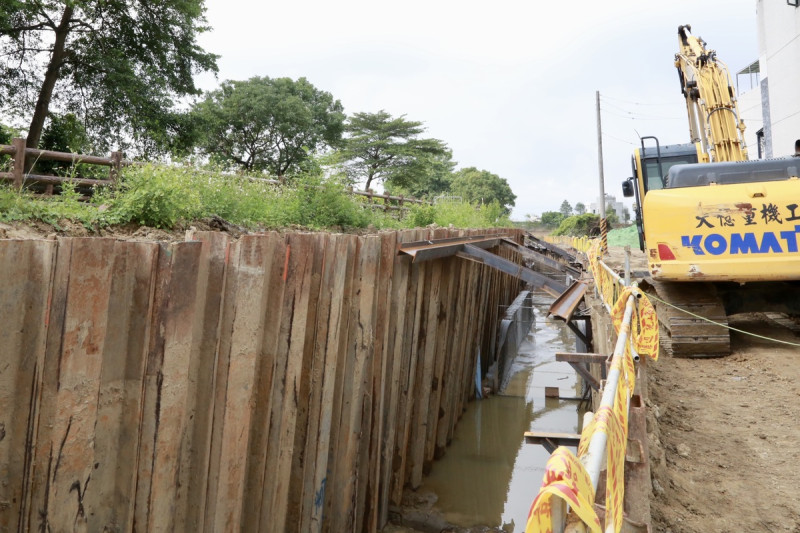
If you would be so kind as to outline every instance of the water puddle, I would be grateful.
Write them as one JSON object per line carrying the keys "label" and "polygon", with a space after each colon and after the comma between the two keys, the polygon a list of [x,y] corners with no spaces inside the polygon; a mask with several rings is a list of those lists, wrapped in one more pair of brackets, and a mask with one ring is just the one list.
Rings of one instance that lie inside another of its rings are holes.
{"label": "water puddle", "polygon": [[572,433],[579,433],[578,401],[545,398],[545,387],[558,387],[562,397],[579,397],[581,391],[573,369],[567,363],[555,362],[555,352],[575,352],[575,337],[562,321],[545,318],[552,298],[544,293],[534,293],[533,300],[536,321],[520,348],[513,366],[515,372],[502,394],[471,403],[456,427],[453,439],[444,456],[434,464],[422,487],[437,494],[436,509],[453,525],[464,527],[483,526],[503,526],[506,531],[523,532],[532,500],[538,492],[549,454],[542,446],[524,443],[523,433],[530,430]]}

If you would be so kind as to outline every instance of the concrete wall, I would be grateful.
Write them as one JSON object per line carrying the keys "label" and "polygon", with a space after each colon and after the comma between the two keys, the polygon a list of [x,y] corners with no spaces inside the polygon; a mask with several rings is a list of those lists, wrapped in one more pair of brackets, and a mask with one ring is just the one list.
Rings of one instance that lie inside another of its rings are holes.
{"label": "concrete wall", "polygon": [[745,122],[746,127],[745,132],[745,141],[748,151],[748,157],[752,160],[757,159],[759,154],[758,145],[757,133],[763,126],[761,91],[758,85],[753,88],[740,94],[738,98],[738,104],[740,116]]}
{"label": "concrete wall", "polygon": [[[765,105],[763,112],[767,145],[766,157],[778,157],[794,154],[794,141],[800,138],[800,98],[797,93],[800,82],[800,14],[800,8],[789,5],[785,1],[757,0],[757,7],[759,42],[759,57],[762,99]],[[755,157],[756,150],[751,157]]]}
{"label": "concrete wall", "polygon": [[172,244],[104,239],[0,240],[0,354],[0,531],[371,531],[386,522],[389,502],[398,503],[404,486],[419,487],[424,471],[451,440],[454,427],[474,389],[477,350],[492,357],[501,306],[510,304],[520,289],[518,280],[471,261],[452,257],[416,264],[397,254],[397,243],[465,234],[454,230],[419,230],[367,236],[300,233],[248,235],[235,242],[222,233],[194,233],[186,241]]}

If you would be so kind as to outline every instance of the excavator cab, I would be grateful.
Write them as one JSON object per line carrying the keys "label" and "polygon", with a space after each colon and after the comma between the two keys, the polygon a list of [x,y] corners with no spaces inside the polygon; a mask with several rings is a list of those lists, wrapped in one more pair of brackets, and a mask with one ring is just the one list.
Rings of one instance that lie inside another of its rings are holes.
{"label": "excavator cab", "polygon": [[[698,144],[682,144],[661,146],[657,138],[652,136],[641,137],[641,147],[635,151],[632,160],[632,166],[633,176],[623,182],[622,190],[625,197],[635,197],[635,220],[638,230],[640,249],[645,251],[645,239],[641,207],[647,191],[665,189],[667,174],[674,165],[696,163],[702,158]],[[646,139],[654,141],[655,146],[645,146]]]}

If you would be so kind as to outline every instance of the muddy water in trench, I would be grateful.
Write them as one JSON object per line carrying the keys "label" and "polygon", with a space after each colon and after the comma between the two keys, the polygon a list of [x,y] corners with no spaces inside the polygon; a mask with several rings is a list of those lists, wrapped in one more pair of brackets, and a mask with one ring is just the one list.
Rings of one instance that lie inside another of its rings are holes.
{"label": "muddy water in trench", "polygon": [[514,373],[502,394],[471,402],[455,430],[454,437],[443,458],[435,462],[422,488],[433,492],[439,497],[435,507],[452,525],[464,527],[479,526],[503,526],[506,531],[523,532],[531,501],[538,493],[549,454],[542,446],[524,443],[523,433],[530,430],[571,433],[579,433],[578,402],[545,398],[545,387],[559,387],[561,396],[576,397],[581,393],[574,371],[568,364],[555,361],[555,352],[575,352],[574,334],[561,322],[545,316],[553,298],[543,293],[534,293],[534,302],[536,321],[520,348],[512,369]]}

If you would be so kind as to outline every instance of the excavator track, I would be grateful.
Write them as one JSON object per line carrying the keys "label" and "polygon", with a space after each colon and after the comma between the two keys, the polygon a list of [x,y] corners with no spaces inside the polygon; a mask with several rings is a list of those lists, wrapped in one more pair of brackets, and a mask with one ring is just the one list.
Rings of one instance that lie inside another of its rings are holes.
{"label": "excavator track", "polygon": [[695,317],[656,300],[655,304],[662,332],[662,347],[669,355],[685,358],[697,358],[720,357],[730,355],[730,338],[725,308],[713,284],[707,283],[690,283],[655,281],[648,278],[647,283],[658,298],[702,318]]}

